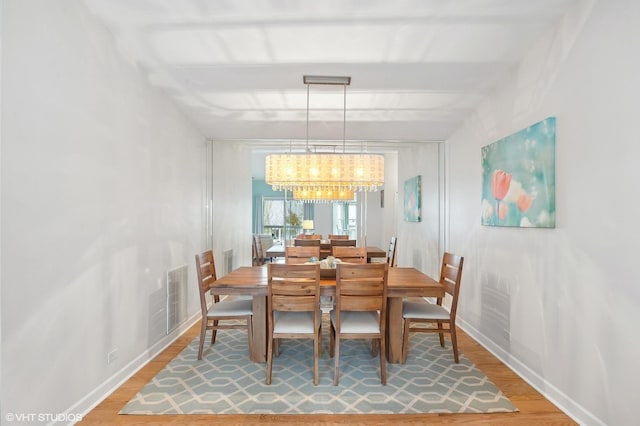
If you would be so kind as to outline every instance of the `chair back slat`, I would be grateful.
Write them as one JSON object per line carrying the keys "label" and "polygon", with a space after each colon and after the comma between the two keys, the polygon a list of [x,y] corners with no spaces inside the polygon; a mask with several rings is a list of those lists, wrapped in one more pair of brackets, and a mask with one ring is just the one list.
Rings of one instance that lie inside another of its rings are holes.
{"label": "chair back slat", "polygon": [[294,242],[294,246],[318,246],[318,248],[321,244],[321,240],[319,239],[295,239]]}
{"label": "chair back slat", "polygon": [[348,240],[350,236],[346,235],[337,235],[329,234],[328,237],[329,240]]}
{"label": "chair back slat", "polygon": [[354,239],[331,239],[330,242],[332,248],[336,246],[356,246],[357,241]]}

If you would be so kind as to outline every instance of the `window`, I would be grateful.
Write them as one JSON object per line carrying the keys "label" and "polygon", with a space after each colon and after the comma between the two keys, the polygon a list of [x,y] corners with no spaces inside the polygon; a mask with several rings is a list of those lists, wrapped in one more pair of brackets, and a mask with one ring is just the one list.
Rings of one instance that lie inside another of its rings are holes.
{"label": "window", "polygon": [[302,232],[302,222],[304,219],[304,205],[301,201],[286,200],[283,198],[265,198],[263,201],[263,213],[262,222],[263,226],[262,233],[273,235],[276,240],[285,239],[291,239]]}
{"label": "window", "polygon": [[357,225],[357,202],[333,202],[333,231],[332,233],[340,235],[349,235],[349,239],[357,239],[358,232]]}

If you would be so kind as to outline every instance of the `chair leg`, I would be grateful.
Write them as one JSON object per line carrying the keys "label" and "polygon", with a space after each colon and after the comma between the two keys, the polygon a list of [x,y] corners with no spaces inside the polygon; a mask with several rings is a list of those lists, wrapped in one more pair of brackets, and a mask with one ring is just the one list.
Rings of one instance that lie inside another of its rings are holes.
{"label": "chair leg", "polygon": [[248,346],[249,358],[251,359],[252,358],[253,350],[253,331],[252,316],[248,316],[250,317],[247,317],[247,326]]}
{"label": "chair leg", "polygon": [[216,339],[217,332],[218,320],[213,320],[213,328],[212,333],[211,344],[214,344]]}
{"label": "chair leg", "polygon": [[199,343],[198,360],[202,360],[203,350],[204,341],[206,333],[208,320],[206,318],[202,318],[201,325],[201,330]]}
{"label": "chair leg", "polygon": [[441,346],[441,347],[445,347],[444,336],[444,332],[443,325],[441,321],[439,321],[438,320],[437,325],[438,330],[440,330],[439,334],[439,338]]}
{"label": "chair leg", "polygon": [[336,387],[339,383],[339,348],[340,338],[338,334],[336,333],[335,339],[334,358],[334,379],[333,383]]}
{"label": "chair leg", "polygon": [[380,365],[381,379],[381,383],[386,386],[386,352],[385,347],[386,343],[384,335],[382,335],[379,341],[380,351]]}
{"label": "chair leg", "polygon": [[313,371],[314,377],[314,385],[318,385],[319,377],[318,368],[319,370],[319,362],[320,340],[320,331],[319,329],[314,340],[314,373]]}
{"label": "chair leg", "polygon": [[405,318],[404,323],[403,335],[402,352],[402,363],[405,364],[407,359],[408,353],[409,336],[410,330],[410,320]]}
{"label": "chair leg", "polygon": [[455,327],[455,324],[450,324],[450,331],[455,362],[459,364],[459,356],[457,343],[457,339]]}
{"label": "chair leg", "polygon": [[330,331],[330,344],[329,349],[330,353],[330,357],[334,357],[335,341],[335,330],[332,324]]}
{"label": "chair leg", "polygon": [[377,355],[377,346],[378,340],[374,339],[372,339],[371,344],[371,349],[372,357],[376,357]]}
{"label": "chair leg", "polygon": [[269,385],[271,384],[272,373],[273,351],[273,341],[272,332],[269,332],[269,335],[267,345],[267,365],[266,380],[266,384]]}

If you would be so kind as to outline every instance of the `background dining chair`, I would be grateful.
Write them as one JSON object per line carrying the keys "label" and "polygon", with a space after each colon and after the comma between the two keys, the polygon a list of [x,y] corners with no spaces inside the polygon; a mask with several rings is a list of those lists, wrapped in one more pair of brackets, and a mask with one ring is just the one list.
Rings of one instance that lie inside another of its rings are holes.
{"label": "background dining chair", "polygon": [[264,253],[262,244],[262,240],[258,234],[253,234],[253,243],[254,259],[253,266],[259,266],[265,263]]}
{"label": "background dining chair", "polygon": [[387,254],[387,258],[386,260],[389,265],[389,267],[395,267],[396,265],[396,253],[397,237],[393,236],[390,239],[390,241]]}
{"label": "background dining chair", "polygon": [[285,247],[285,264],[302,264],[310,261],[311,258],[314,257],[319,261],[320,251],[320,245],[314,246],[305,246]]}
{"label": "background dining chair", "polygon": [[339,235],[329,234],[328,237],[329,240],[348,240],[350,236],[346,235]]}
{"label": "background dining chair", "polygon": [[343,262],[352,263],[367,263],[367,247],[337,246],[333,248],[333,256]]}
{"label": "background dining chair", "polygon": [[[386,319],[388,264],[384,263],[377,264],[338,264],[336,276],[336,307],[330,314],[331,326],[330,355],[335,358],[334,377],[334,386],[339,384],[339,351],[341,339],[371,339],[379,346],[381,383],[386,385],[386,367],[385,362],[386,354],[385,341]],[[376,344],[372,344],[372,355],[376,356]]]}
{"label": "background dining chair", "polygon": [[318,385],[318,364],[321,338],[320,331],[320,273],[319,264],[298,265],[268,264],[268,294],[267,301],[268,309],[267,313],[268,317],[267,366],[266,383],[271,385],[274,345],[277,354],[278,339],[313,339],[314,359],[313,376],[314,384]]}
{"label": "background dining chair", "polygon": [[[416,332],[439,333],[440,343],[444,348],[444,333],[450,333],[455,362],[459,364],[459,360],[455,324],[458,300],[464,257],[444,252],[440,277],[440,283],[445,287],[445,291],[452,296],[451,308],[448,312],[442,305],[442,298],[438,298],[436,304],[425,301],[415,301],[407,300],[403,301],[403,311],[404,329],[402,351],[402,363],[407,361],[409,333]],[[412,323],[434,323],[437,327],[412,327]]]}
{"label": "background dining chair", "polygon": [[[207,296],[217,278],[213,253],[210,249],[200,254],[195,254],[197,276],[200,298],[202,316],[198,355],[198,360],[202,360],[204,340],[207,330],[212,330],[211,344],[215,344],[217,330],[222,329],[247,329],[249,354],[252,352],[252,299],[243,299],[228,301],[221,301],[219,295],[214,295],[212,305],[208,306],[206,294]],[[238,323],[237,320],[244,320],[244,323]],[[229,323],[225,320],[235,320]],[[219,321],[226,321],[220,324]]]}

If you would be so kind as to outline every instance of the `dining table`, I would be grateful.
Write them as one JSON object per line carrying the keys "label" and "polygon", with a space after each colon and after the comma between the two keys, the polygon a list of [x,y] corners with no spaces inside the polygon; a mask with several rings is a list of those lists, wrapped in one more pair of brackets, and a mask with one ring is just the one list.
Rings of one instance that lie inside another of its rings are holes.
{"label": "dining table", "polygon": [[[402,358],[402,334],[403,330],[402,307],[403,299],[409,297],[444,297],[445,289],[441,283],[415,268],[411,267],[391,267],[388,272],[387,289],[387,321],[386,325],[387,333],[386,339],[387,357],[389,363],[400,363]],[[211,289],[212,294],[223,295],[251,296],[253,301],[253,331],[252,352],[249,358],[255,362],[266,362],[267,334],[267,298],[268,264],[258,266],[246,266],[238,268],[216,280]],[[336,296],[336,278],[322,277],[320,285],[321,296]]]}

